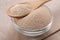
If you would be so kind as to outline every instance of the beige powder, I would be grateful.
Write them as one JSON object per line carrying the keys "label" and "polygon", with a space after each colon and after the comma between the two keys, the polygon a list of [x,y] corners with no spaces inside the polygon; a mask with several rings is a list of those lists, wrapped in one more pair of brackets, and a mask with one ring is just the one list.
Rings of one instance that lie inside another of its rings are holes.
{"label": "beige powder", "polygon": [[7,14],[12,17],[21,17],[27,15],[32,11],[30,6],[27,4],[17,4],[12,6],[8,9],[8,13]]}
{"label": "beige powder", "polygon": [[44,27],[49,24],[51,20],[51,16],[47,8],[43,6],[41,6],[41,7],[35,10],[28,15],[24,17],[20,18],[13,18],[16,24],[25,29],[31,30],[40,29],[43,27]]}
{"label": "beige powder", "polygon": [[12,17],[22,17],[28,15],[32,10],[36,9],[48,1],[50,0],[26,0],[26,1],[12,6],[9,8],[7,12],[9,12],[7,14]]}
{"label": "beige powder", "polygon": [[40,29],[46,26],[50,23],[51,19],[51,16],[47,8],[42,5],[48,1],[50,0],[28,0],[26,1],[12,6],[8,9],[8,13],[7,14],[12,17],[12,21],[14,18],[14,22],[19,26],[24,29],[33,30]]}

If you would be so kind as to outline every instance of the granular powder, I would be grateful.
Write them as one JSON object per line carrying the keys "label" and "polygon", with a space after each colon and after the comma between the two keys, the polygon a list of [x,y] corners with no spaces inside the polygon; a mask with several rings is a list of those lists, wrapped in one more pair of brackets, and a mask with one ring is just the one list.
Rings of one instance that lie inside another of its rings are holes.
{"label": "granular powder", "polygon": [[41,7],[35,10],[28,15],[24,17],[20,18],[14,18],[12,20],[14,19],[14,22],[19,26],[22,28],[30,30],[33,30],[40,29],[46,26],[50,23],[51,19],[51,16],[47,8],[43,6],[41,6]]}
{"label": "granular powder", "polygon": [[31,11],[36,9],[42,5],[46,2],[50,1],[48,0],[25,0],[25,2],[22,2],[18,4],[16,4],[10,7],[9,8],[7,12],[8,16],[13,17],[20,17],[28,15]]}
{"label": "granular powder", "polygon": [[21,17],[26,15],[30,13],[31,11],[31,7],[27,4],[17,4],[12,6],[8,9],[8,13],[7,14],[11,17]]}

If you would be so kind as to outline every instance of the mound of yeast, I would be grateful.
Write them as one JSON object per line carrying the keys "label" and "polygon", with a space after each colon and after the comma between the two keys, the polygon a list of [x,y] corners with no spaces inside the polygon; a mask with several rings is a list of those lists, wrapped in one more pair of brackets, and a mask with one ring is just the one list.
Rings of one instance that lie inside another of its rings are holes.
{"label": "mound of yeast", "polygon": [[46,26],[50,23],[51,19],[51,16],[47,8],[43,6],[41,6],[41,7],[35,10],[25,17],[21,18],[13,18],[16,24],[20,26],[20,27],[25,29],[32,30],[39,29]]}

